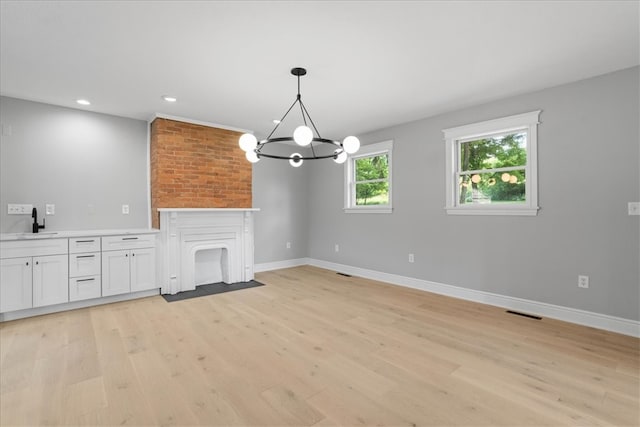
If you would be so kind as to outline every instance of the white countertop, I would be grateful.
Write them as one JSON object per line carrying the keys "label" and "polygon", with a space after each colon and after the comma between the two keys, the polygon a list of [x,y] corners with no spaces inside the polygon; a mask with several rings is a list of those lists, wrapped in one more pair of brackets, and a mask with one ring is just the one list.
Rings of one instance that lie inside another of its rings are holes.
{"label": "white countertop", "polygon": [[67,231],[63,230],[57,231],[54,230],[50,231],[46,230],[36,233],[0,233],[0,241],[27,240],[36,240],[57,238],[91,237],[136,234],[147,234],[158,233],[161,231],[157,229],[116,229],[94,230],[75,230]]}

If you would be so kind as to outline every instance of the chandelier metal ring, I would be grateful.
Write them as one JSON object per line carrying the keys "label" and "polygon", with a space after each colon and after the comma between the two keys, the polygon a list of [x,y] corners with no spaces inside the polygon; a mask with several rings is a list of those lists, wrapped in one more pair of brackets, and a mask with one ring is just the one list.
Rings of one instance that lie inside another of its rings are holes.
{"label": "chandelier metal ring", "polygon": [[[301,67],[291,68],[291,74],[297,77],[298,92],[294,101],[279,121],[275,121],[276,125],[265,139],[258,141],[254,135],[250,133],[243,134],[239,141],[240,148],[245,151],[247,160],[253,163],[258,162],[262,157],[276,159],[288,160],[292,166],[297,167],[301,165],[304,160],[333,159],[336,163],[342,163],[347,160],[347,155],[357,152],[360,146],[358,138],[351,136],[346,137],[343,142],[327,139],[321,136],[301,98],[300,89],[300,77],[307,74],[307,70]],[[303,125],[297,127],[292,136],[280,137],[272,137],[280,125],[296,105],[299,104]],[[279,154],[272,154],[262,150],[270,144],[275,143],[290,143],[292,142],[301,147],[308,147],[311,151],[311,155],[303,155],[297,152],[287,156]],[[316,153],[316,148],[326,146],[323,144],[330,144],[335,150],[328,154]],[[307,126],[307,119],[312,126]]]}
{"label": "chandelier metal ring", "polygon": [[[279,137],[266,140],[260,141],[255,151],[261,157],[277,159],[290,160],[291,156],[284,156],[265,153],[261,151],[268,143],[291,142],[296,142],[292,137]],[[340,142],[323,138],[317,138],[313,137],[312,142],[320,143],[331,144],[339,148],[340,152],[324,155],[315,154],[314,156],[300,156],[299,158],[303,160],[326,159],[331,158],[335,159],[342,151],[344,151]]]}

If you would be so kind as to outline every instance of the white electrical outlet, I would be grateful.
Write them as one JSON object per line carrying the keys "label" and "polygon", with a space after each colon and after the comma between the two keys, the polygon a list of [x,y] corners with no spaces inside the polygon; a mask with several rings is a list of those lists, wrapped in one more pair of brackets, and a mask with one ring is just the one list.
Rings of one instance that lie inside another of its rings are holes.
{"label": "white electrical outlet", "polygon": [[414,263],[415,260],[414,255],[413,253],[409,253],[408,258],[408,262],[410,263]]}
{"label": "white electrical outlet", "polygon": [[339,252],[340,248],[339,249],[339,244],[335,244],[335,248],[334,246],[335,252]]}
{"label": "white electrical outlet", "polygon": [[29,216],[32,212],[33,206],[32,204],[8,204],[8,208],[7,211],[8,215],[18,215],[29,214]]}
{"label": "white electrical outlet", "polygon": [[125,215],[129,214],[129,205],[125,204],[123,204],[122,207],[122,214],[126,214]]}
{"label": "white electrical outlet", "polygon": [[45,211],[46,215],[54,215],[55,213],[55,204],[46,204],[45,207]]}
{"label": "white electrical outlet", "polygon": [[640,215],[640,202],[629,202],[628,205],[628,215]]}
{"label": "white electrical outlet", "polygon": [[589,288],[589,276],[581,275],[579,275],[578,278],[578,287],[581,288]]}
{"label": "white electrical outlet", "polygon": [[286,248],[289,249],[291,248],[291,242],[286,242]]}

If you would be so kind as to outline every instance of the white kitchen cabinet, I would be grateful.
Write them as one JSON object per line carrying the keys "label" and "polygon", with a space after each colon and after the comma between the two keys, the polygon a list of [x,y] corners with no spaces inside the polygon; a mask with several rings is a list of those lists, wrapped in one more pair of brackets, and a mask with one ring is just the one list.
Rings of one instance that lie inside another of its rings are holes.
{"label": "white kitchen cabinet", "polygon": [[155,252],[155,236],[111,236],[102,238],[102,296],[114,295],[158,288],[156,281]]}
{"label": "white kitchen cabinet", "polygon": [[102,253],[102,296],[106,296],[126,293],[130,292],[130,273],[129,250],[120,250],[118,251],[108,251]]}
{"label": "white kitchen cabinet", "polygon": [[68,255],[52,255],[52,256],[33,257],[33,307],[38,307],[56,304],[64,303],[69,301],[68,284]]}
{"label": "white kitchen cabinet", "polygon": [[132,292],[152,289],[158,287],[156,283],[156,272],[155,259],[156,257],[155,248],[148,248],[144,249],[131,250],[130,266],[131,288]]}
{"label": "white kitchen cabinet", "polygon": [[101,248],[101,241],[100,237],[96,236],[95,237],[91,237],[69,238],[69,254],[84,253],[91,253],[100,252]]}
{"label": "white kitchen cabinet", "polygon": [[30,240],[0,241],[0,276],[0,313],[64,303],[68,302],[68,239],[43,239],[41,240]]}
{"label": "white kitchen cabinet", "polygon": [[100,252],[96,253],[90,253],[70,254],[69,259],[70,268],[69,269],[69,277],[76,277],[100,275],[101,261],[100,263],[101,256]]}
{"label": "white kitchen cabinet", "polygon": [[101,297],[101,264],[100,237],[69,238],[69,301],[77,301]]}
{"label": "white kitchen cabinet", "polygon": [[27,308],[38,307],[68,302],[68,255],[52,255],[50,256],[28,257],[2,259],[0,271],[1,275],[1,288],[0,312],[8,312]]}
{"label": "white kitchen cabinet", "polygon": [[21,233],[9,233],[0,235],[0,322],[108,302],[131,299],[146,296],[157,295],[159,286],[156,279],[156,233],[141,229],[139,233],[122,230],[117,234],[109,230],[82,233],[74,232],[53,232],[40,235]]}
{"label": "white kitchen cabinet", "polygon": [[32,257],[23,257],[21,258],[0,259],[0,312],[6,312],[32,308]]}
{"label": "white kitchen cabinet", "polygon": [[88,277],[69,277],[69,301],[76,301],[99,298],[101,297],[101,283],[100,276],[92,276]]}

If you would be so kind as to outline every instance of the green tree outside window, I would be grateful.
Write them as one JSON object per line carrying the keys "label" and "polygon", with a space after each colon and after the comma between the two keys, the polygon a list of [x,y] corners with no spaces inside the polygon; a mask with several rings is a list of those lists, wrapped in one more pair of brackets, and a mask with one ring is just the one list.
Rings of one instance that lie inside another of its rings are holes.
{"label": "green tree outside window", "polygon": [[464,142],[460,142],[459,204],[496,202],[521,203],[526,201],[525,184],[526,180],[525,171],[527,161],[526,132],[518,132],[510,134]]}
{"label": "green tree outside window", "polygon": [[388,179],[389,175],[388,154],[360,158],[355,160],[355,183],[356,205],[384,205],[389,203],[389,184]]}

